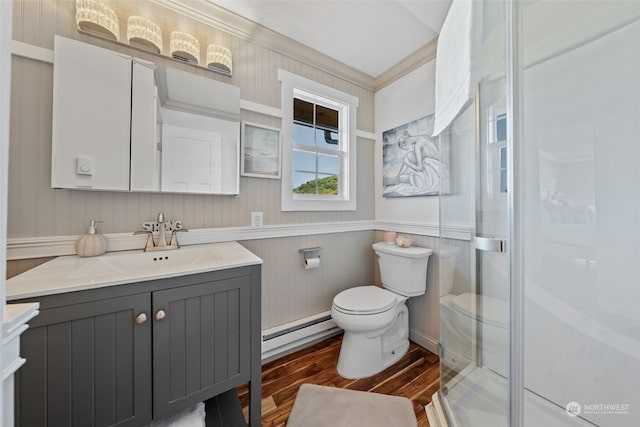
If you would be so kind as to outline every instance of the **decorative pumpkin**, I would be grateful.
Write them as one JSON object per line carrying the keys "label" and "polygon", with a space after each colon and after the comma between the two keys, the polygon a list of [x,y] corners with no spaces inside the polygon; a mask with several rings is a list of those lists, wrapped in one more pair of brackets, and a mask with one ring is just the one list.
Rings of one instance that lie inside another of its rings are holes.
{"label": "decorative pumpkin", "polygon": [[98,234],[95,226],[96,220],[91,220],[91,221],[86,234],[80,237],[76,242],[75,247],[77,255],[81,257],[88,257],[101,255],[106,252],[106,240],[103,235]]}

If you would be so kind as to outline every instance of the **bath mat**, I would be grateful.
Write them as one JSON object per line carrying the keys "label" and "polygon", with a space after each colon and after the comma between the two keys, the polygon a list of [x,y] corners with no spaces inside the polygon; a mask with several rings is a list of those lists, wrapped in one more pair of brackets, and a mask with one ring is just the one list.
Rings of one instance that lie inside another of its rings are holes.
{"label": "bath mat", "polygon": [[407,398],[385,395],[376,393],[348,390],[331,387],[308,384],[303,384],[299,390],[286,427],[412,427],[417,426],[417,422],[411,401]]}

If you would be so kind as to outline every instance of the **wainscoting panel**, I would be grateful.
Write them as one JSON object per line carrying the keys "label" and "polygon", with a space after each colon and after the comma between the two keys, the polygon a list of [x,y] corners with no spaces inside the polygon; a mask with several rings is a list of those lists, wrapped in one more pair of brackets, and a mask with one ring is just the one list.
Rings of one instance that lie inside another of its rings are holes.
{"label": "wainscoting panel", "polygon": [[[374,280],[373,274],[375,257],[371,246],[374,234],[373,231],[327,234],[322,235],[245,241],[239,242],[263,259],[262,274],[262,330],[266,329],[323,312],[331,309],[333,297],[342,290],[359,285],[373,284]],[[300,248],[320,247],[320,266],[316,269],[304,270],[303,255]]]}

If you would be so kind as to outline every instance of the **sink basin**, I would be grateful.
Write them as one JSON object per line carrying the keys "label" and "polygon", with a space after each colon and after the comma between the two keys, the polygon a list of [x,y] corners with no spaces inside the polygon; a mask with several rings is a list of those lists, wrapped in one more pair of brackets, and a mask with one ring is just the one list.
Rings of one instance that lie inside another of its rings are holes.
{"label": "sink basin", "polygon": [[202,245],[183,247],[177,250],[154,252],[130,251],[112,252],[100,257],[96,257],[84,262],[79,262],[82,266],[70,272],[69,278],[92,278],[112,274],[130,274],[134,275],[164,272],[175,270],[188,272],[195,269],[199,270],[208,266],[233,257],[233,253],[216,246]]}
{"label": "sink basin", "polygon": [[211,244],[184,246],[177,250],[146,252],[140,250],[113,252],[97,257],[82,258],[77,256],[61,256],[8,280],[6,296],[8,301],[23,298],[88,289],[106,286],[192,274],[257,264],[261,264],[262,260],[236,242],[224,242]]}
{"label": "sink basin", "polygon": [[95,260],[97,264],[102,264],[104,268],[109,268],[122,273],[137,273],[142,269],[148,272],[149,270],[154,271],[176,269],[189,270],[210,264],[216,261],[230,258],[232,254],[224,251],[216,247],[207,247],[192,246],[188,247],[184,247],[178,250],[155,252],[126,251],[109,254],[110,256],[101,257]]}

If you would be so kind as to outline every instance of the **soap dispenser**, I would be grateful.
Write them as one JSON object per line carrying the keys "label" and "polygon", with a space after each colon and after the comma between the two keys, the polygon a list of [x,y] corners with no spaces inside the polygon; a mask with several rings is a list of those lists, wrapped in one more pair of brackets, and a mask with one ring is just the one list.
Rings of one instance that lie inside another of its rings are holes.
{"label": "soap dispenser", "polygon": [[91,220],[86,234],[80,237],[75,244],[75,248],[78,256],[83,257],[88,257],[101,255],[105,253],[106,249],[106,239],[102,235],[97,233],[96,222],[101,222],[99,221]]}

